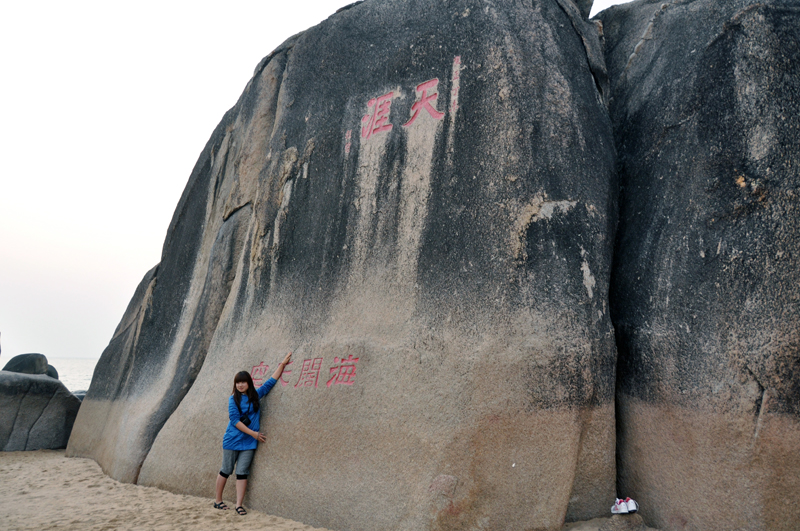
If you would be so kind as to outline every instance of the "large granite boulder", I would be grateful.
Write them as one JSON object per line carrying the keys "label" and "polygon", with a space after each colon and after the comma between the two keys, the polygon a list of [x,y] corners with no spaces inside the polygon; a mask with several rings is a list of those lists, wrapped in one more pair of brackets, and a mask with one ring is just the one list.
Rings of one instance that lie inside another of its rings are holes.
{"label": "large granite boulder", "polygon": [[227,401],[235,372],[245,368],[264,379],[288,350],[296,359],[265,403],[264,423],[269,441],[256,453],[247,502],[271,513],[334,529],[559,529],[564,521],[605,514],[614,498],[614,379],[616,353],[607,300],[616,211],[613,137],[604,101],[607,82],[596,29],[570,0],[477,4],[471,1],[370,2],[342,10],[318,26],[290,39],[260,64],[237,105],[226,114],[201,155],[169,228],[161,263],[144,278],[97,368],[68,447],[68,455],[91,456],[114,478],[209,496],[219,467]]}
{"label": "large granite boulder", "polygon": [[37,353],[28,353],[15,356],[8,361],[2,370],[12,372],[36,375],[41,374],[47,374],[49,365],[45,355]]}
{"label": "large granite boulder", "polygon": [[33,375],[2,370],[0,374],[0,448],[4,451],[14,451],[65,448],[81,403],[78,399],[71,394],[61,382],[44,374]]}
{"label": "large granite boulder", "polygon": [[620,352],[617,388],[619,488],[639,501],[645,521],[662,529],[797,529],[800,524],[800,258],[798,253],[800,181],[800,13],[797,2],[699,1],[664,2],[642,1],[615,7],[602,13],[612,90],[610,107],[616,133],[621,185],[619,238],[615,254],[611,301]]}

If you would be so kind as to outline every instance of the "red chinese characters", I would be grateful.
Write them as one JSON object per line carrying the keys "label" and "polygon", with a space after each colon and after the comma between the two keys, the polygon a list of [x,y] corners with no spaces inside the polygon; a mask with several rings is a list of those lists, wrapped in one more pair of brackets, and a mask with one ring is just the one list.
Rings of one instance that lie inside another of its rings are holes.
{"label": "red chinese characters", "polygon": [[[355,384],[356,372],[356,366],[360,358],[354,358],[351,353],[347,358],[334,357],[333,364],[329,369],[330,378],[326,382],[327,388],[337,385],[344,385],[351,386]],[[318,388],[319,380],[324,362],[324,358],[303,359],[299,375],[293,388],[300,389],[307,387]],[[260,387],[269,378],[270,367],[262,361],[257,365],[252,366],[250,373],[255,386]],[[291,366],[295,361],[290,361],[284,369],[279,379],[280,384],[285,387],[291,385],[290,381],[292,372]]]}
{"label": "red chinese characters", "polygon": [[292,371],[293,370],[289,369],[289,365],[293,365],[294,361],[290,361],[285,367],[283,372],[279,380],[282,386],[286,386],[290,383],[285,379]]}
{"label": "red chinese characters", "polygon": [[[390,115],[392,103],[395,97],[403,98],[401,88],[371,99],[367,103],[367,113],[361,118],[361,137],[367,139],[379,133],[391,132],[393,125],[390,120]],[[410,109],[410,117],[403,127],[410,127],[424,112],[435,120],[442,120],[446,114],[437,109],[439,78],[434,78],[418,84],[415,88],[416,98]],[[450,81],[449,100],[441,104],[445,106],[445,111],[449,110],[453,115],[459,107],[458,100],[460,85],[460,71],[462,67],[461,56],[455,56],[453,60],[452,77]],[[351,150],[351,130],[347,130],[345,134],[345,143],[344,148],[346,156]]]}
{"label": "red chinese characters", "polygon": [[312,387],[317,388],[318,380],[323,359],[321,358],[316,358],[303,360],[300,377],[294,387],[296,388],[301,387]]}
{"label": "red chinese characters", "polygon": [[359,360],[359,358],[354,358],[350,354],[347,359],[334,357],[334,366],[329,369],[331,375],[333,375],[325,386],[330,387],[333,385],[353,385],[356,374],[356,364]]}
{"label": "red chinese characters", "polygon": [[266,374],[267,375],[269,371],[269,366],[264,364],[263,360],[258,366],[253,366],[251,371],[250,371],[253,382],[253,384],[257,387],[261,386],[267,378]]}
{"label": "red chinese characters", "polygon": [[434,92],[439,82],[437,77],[417,85],[416,90],[418,99],[411,107],[412,116],[408,122],[404,124],[404,128],[410,126],[418,117],[421,111],[424,110],[432,117],[437,120],[441,120],[444,116],[444,113],[437,111],[434,107],[438,96],[438,92]]}
{"label": "red chinese characters", "polygon": [[391,130],[393,126],[389,121],[389,115],[394,92],[390,92],[379,97],[369,100],[367,106],[369,110],[367,114],[362,117],[362,138],[369,138],[373,135],[380,132],[387,132]]}

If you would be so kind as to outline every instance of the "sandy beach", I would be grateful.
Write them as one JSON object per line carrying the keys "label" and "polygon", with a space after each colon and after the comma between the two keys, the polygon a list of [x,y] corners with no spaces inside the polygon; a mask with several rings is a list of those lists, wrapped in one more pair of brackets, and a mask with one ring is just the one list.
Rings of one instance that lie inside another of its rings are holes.
{"label": "sandy beach", "polygon": [[[247,516],[239,516],[232,510],[225,511],[214,509],[212,499],[170,493],[154,488],[120,483],[104,475],[100,468],[93,460],[80,458],[66,458],[63,450],[55,451],[42,450],[23,452],[0,452],[0,497],[3,501],[3,508],[0,512],[0,529],[5,531],[20,530],[190,530],[194,531],[218,529],[251,531],[256,528],[267,531],[293,531],[321,529],[249,509]],[[226,500],[229,506],[233,506],[232,500]]]}
{"label": "sandy beach", "polygon": [[[329,531],[247,508],[248,514],[240,517],[232,510],[225,511],[213,509],[213,499],[175,494],[155,488],[122,483],[107,477],[93,460],[82,458],[66,458],[63,450],[42,450],[22,452],[0,452],[0,497],[3,501],[3,508],[0,512],[0,531],[31,530],[74,530],[78,531],[129,530],[199,531],[222,529],[233,531],[251,531],[255,528],[265,531]],[[563,531],[598,531],[610,518],[598,518],[589,521],[566,524]],[[233,500],[225,499],[230,507]]]}

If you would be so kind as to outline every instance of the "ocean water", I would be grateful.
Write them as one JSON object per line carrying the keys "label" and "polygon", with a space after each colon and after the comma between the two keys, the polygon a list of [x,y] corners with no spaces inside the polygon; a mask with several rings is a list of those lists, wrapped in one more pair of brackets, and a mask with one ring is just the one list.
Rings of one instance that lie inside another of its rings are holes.
{"label": "ocean water", "polygon": [[95,366],[99,360],[95,358],[52,358],[48,357],[48,361],[58,372],[59,378],[64,384],[70,392],[83,391],[88,390],[90,385]]}

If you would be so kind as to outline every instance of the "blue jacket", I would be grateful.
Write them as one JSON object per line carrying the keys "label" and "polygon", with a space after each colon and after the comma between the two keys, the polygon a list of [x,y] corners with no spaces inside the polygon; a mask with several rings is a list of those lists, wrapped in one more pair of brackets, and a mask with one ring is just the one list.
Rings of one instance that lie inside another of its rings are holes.
{"label": "blue jacket", "polygon": [[[223,449],[232,450],[247,450],[256,449],[257,445],[257,440],[251,436],[239,430],[236,425],[241,419],[243,415],[247,415],[251,420],[248,428],[254,431],[258,432],[260,428],[260,421],[261,409],[256,413],[246,394],[242,394],[240,404],[242,415],[240,415],[234,399],[233,394],[229,397],[228,410],[230,420],[224,435],[223,442]],[[277,382],[275,378],[269,378],[257,391],[259,399],[267,395]]]}

